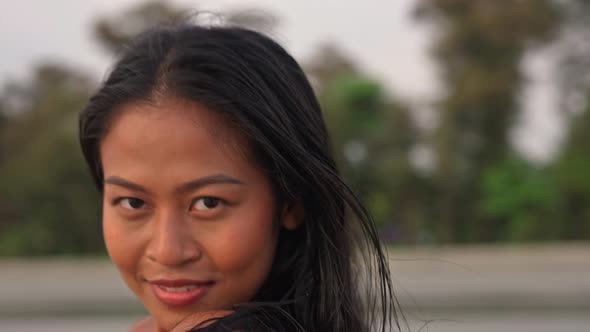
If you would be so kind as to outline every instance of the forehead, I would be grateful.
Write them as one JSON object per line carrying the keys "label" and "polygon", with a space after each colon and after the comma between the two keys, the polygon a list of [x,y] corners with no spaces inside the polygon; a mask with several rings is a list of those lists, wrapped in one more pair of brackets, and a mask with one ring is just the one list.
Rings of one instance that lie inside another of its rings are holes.
{"label": "forehead", "polygon": [[156,191],[167,192],[172,186],[203,177],[223,174],[240,179],[257,179],[255,183],[267,182],[267,174],[259,165],[254,154],[249,147],[248,141],[240,131],[221,115],[197,103],[171,100],[166,100],[157,104],[139,103],[129,103],[119,108],[100,144],[100,159],[103,171],[103,177],[118,176],[151,188]]}
{"label": "forehead", "polygon": [[[182,143],[214,144],[218,149],[228,150],[234,155],[238,155],[249,160],[249,140],[239,127],[231,122],[227,116],[196,102],[173,98],[166,98],[155,102],[139,101],[123,104],[115,111],[115,115],[109,123],[101,143],[101,149],[105,141],[116,139],[119,144],[136,144],[140,142],[156,146],[166,142],[169,149],[186,145]],[[162,138],[167,138],[164,142]]]}

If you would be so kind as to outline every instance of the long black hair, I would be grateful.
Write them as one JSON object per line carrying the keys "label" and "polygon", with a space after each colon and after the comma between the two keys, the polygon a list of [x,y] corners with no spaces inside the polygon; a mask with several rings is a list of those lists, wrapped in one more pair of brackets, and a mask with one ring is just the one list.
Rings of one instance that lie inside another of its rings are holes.
{"label": "long black hair", "polygon": [[252,302],[235,306],[233,313],[199,330],[206,331],[236,330],[251,331],[388,331],[399,328],[396,302],[392,289],[387,258],[380,245],[373,221],[359,200],[340,176],[330,150],[330,143],[318,101],[301,67],[279,44],[263,34],[239,27],[183,24],[155,28],[136,37],[124,51],[108,77],[80,114],[80,140],[83,153],[99,191],[103,191],[103,176],[99,146],[108,129],[109,122],[123,103],[148,100],[165,96],[198,102],[223,115],[248,137],[258,164],[267,173],[281,204],[301,203],[304,211],[303,225],[293,231],[281,230],[274,262],[268,277]]}

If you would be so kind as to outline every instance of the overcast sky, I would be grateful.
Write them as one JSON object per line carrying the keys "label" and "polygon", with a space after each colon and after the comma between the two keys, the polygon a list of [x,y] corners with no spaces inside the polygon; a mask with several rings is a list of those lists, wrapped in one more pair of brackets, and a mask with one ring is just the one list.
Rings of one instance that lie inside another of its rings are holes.
{"label": "overcast sky", "polygon": [[[266,10],[278,16],[280,23],[275,37],[300,61],[305,61],[323,42],[329,42],[337,45],[371,75],[385,84],[391,92],[413,103],[425,105],[433,101],[439,87],[435,67],[427,54],[431,36],[428,26],[417,24],[410,16],[415,0],[371,0],[353,1],[331,0],[300,0],[296,1],[276,0],[205,0],[199,1],[177,0],[173,2],[197,9],[219,12],[229,8],[258,8]],[[33,0],[0,0],[0,44],[3,50],[0,63],[0,84],[8,78],[25,78],[30,72],[30,68],[41,61],[53,60],[63,62],[103,77],[112,59],[98,47],[92,37],[91,28],[94,18],[100,15],[113,14],[142,1],[138,0],[53,0],[49,1]],[[526,109],[526,125],[516,132],[518,146],[532,156],[541,159],[550,154],[561,133],[559,122],[550,109],[553,99],[547,62],[540,56],[532,59],[527,65],[530,81],[536,83],[524,94]]]}
{"label": "overcast sky", "polygon": [[[410,16],[413,0],[401,0],[339,1],[335,0],[309,1],[232,0],[196,1],[178,0],[173,2],[201,10],[222,11],[227,8],[261,8],[279,16],[280,22],[276,38],[300,60],[305,60],[323,42],[335,43],[373,75],[405,96],[425,95],[432,92],[435,80],[425,47],[428,42],[427,29],[413,24]],[[107,69],[110,60],[92,39],[91,28],[95,16],[118,12],[140,1],[132,0],[58,0],[46,1],[22,0],[12,1],[0,0],[0,40],[4,50],[0,64],[0,72],[2,79],[8,76],[21,76],[29,71],[32,64],[47,59],[66,60],[70,63],[101,74]]]}

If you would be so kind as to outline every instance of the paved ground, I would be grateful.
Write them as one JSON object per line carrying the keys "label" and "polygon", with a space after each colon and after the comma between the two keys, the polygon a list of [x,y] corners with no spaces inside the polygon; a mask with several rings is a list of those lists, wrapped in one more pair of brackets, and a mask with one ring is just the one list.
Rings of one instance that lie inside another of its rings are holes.
{"label": "paved ground", "polygon": [[[416,319],[433,320],[424,331],[484,332],[493,331],[545,332],[552,331],[575,332],[590,331],[590,243],[573,245],[488,248],[461,248],[405,250],[391,250],[390,255],[397,293],[409,319],[418,331],[420,324]],[[120,331],[143,312],[141,307],[122,283],[110,262],[102,260],[79,261],[69,260],[2,260],[0,264],[0,332],[20,331]]]}
{"label": "paved ground", "polygon": [[[416,321],[412,326],[412,332],[548,332],[589,332],[590,320],[589,315],[580,315],[564,314],[545,316],[526,314],[494,314],[466,315],[454,320],[444,319],[432,322],[426,327]],[[133,316],[126,317],[110,316],[99,317],[89,316],[90,317],[46,318],[18,319],[12,318],[0,319],[0,331],[5,332],[92,332],[124,332],[137,318]]]}
{"label": "paved ground", "polygon": [[575,308],[584,308],[590,310],[590,243],[565,246],[544,246],[485,248],[464,248],[405,250],[398,250],[390,253],[392,272],[396,279],[398,296],[404,305],[411,306],[415,302],[417,306],[432,309],[458,308],[475,310],[481,308],[487,310],[494,309],[513,308],[553,310]]}
{"label": "paved ground", "polygon": [[123,311],[139,311],[141,307],[119,277],[118,273],[109,261],[103,260],[78,261],[74,260],[21,260],[17,261],[0,261],[0,315],[6,315],[80,314],[101,312],[106,314],[117,313]]}

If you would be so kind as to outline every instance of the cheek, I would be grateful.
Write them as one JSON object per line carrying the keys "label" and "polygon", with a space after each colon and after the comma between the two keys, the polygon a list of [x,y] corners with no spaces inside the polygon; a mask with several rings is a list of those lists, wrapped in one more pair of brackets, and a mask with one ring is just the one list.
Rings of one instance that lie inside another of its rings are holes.
{"label": "cheek", "polygon": [[228,275],[235,275],[239,274],[248,277],[256,279],[265,278],[274,257],[274,253],[276,245],[277,236],[272,215],[267,213],[257,213],[250,210],[236,213],[236,217],[232,218],[218,238],[214,241],[210,241],[208,248],[208,254],[218,270]]}
{"label": "cheek", "polygon": [[103,231],[104,239],[108,254],[113,262],[118,268],[124,277],[128,274],[133,275],[135,266],[139,256],[138,244],[133,242],[134,236],[130,236],[129,231],[118,219],[111,209],[103,209]]}

